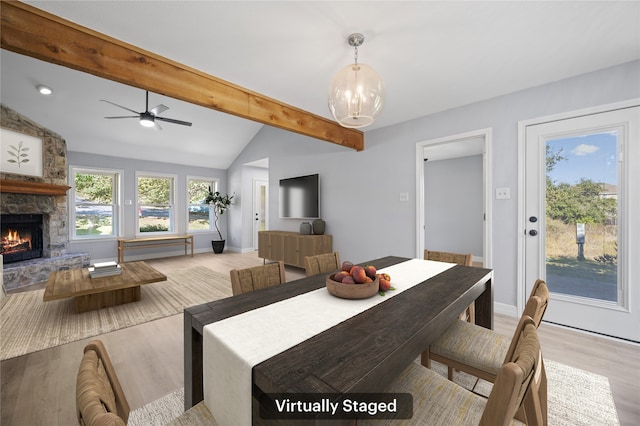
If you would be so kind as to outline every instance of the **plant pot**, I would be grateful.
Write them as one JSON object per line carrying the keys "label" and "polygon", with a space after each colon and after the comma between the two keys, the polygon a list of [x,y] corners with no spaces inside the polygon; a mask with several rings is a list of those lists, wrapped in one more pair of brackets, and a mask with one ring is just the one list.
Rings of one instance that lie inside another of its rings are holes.
{"label": "plant pot", "polygon": [[214,253],[219,254],[223,252],[225,244],[225,240],[212,240],[211,242]]}

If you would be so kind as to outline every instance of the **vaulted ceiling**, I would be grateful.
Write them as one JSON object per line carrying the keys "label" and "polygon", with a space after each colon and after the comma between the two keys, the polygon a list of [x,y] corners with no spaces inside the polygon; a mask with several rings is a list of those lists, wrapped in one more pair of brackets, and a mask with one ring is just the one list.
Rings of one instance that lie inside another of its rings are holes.
{"label": "vaulted ceiling", "polygon": [[[384,111],[375,124],[365,129],[365,150],[367,131],[640,58],[640,1],[480,2],[386,2],[156,1],[27,1],[31,5],[94,30],[328,119],[327,94],[331,78],[340,68],[353,60],[353,49],[346,44],[347,34],[360,31],[367,38],[359,51],[359,61],[371,65],[384,79],[387,95]],[[3,50],[1,54],[0,101],[66,138],[68,150],[226,169],[261,128],[262,124],[152,93],[149,98],[150,107],[162,103],[170,108],[162,116],[193,122],[192,128],[162,122],[162,132],[143,128],[134,120],[105,120],[104,116],[127,115],[126,111],[98,100],[104,99],[142,112],[145,91]],[[39,83],[51,86],[55,94],[45,98],[34,89]]]}

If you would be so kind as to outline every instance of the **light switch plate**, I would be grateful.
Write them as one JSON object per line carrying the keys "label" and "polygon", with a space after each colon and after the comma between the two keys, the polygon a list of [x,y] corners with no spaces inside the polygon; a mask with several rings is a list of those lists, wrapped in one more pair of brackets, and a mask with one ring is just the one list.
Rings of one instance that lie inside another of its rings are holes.
{"label": "light switch plate", "polygon": [[508,187],[503,187],[499,188],[496,188],[496,199],[510,199],[510,188]]}

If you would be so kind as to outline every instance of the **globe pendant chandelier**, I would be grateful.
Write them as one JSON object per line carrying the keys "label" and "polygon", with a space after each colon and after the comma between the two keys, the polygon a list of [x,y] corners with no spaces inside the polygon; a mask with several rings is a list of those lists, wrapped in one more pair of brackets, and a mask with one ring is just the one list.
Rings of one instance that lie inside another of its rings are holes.
{"label": "globe pendant chandelier", "polygon": [[384,98],[384,85],[379,75],[369,66],[358,62],[358,47],[364,43],[364,35],[355,32],[347,38],[348,44],[354,47],[354,63],[344,67],[334,76],[329,90],[328,103],[329,108],[334,118],[341,126],[349,128],[360,128],[372,124],[383,108]]}

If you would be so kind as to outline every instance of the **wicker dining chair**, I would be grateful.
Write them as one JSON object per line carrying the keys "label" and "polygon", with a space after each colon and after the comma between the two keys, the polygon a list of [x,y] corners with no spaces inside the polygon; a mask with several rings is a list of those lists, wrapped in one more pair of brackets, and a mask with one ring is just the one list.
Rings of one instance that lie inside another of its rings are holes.
{"label": "wicker dining chair", "polygon": [[268,287],[286,282],[284,265],[284,261],[280,261],[263,265],[241,269],[234,269],[230,271],[230,275],[232,287],[233,296],[240,294]]}
{"label": "wicker dining chair", "polygon": [[358,424],[389,425],[479,425],[483,426],[514,425],[547,426],[547,383],[537,330],[531,318],[523,316],[513,336],[514,350],[511,357],[500,369],[488,399],[474,393],[453,382],[446,379],[439,374],[413,362],[383,391],[393,393],[409,393],[413,395],[413,416],[409,419],[394,419],[358,421]]}
{"label": "wicker dining chair", "polygon": [[305,256],[304,261],[306,276],[310,276],[334,271],[341,268],[339,253],[337,251],[332,253],[328,253],[312,256]]}
{"label": "wicker dining chair", "polygon": [[[472,253],[466,254],[440,251],[436,251],[425,249],[424,252],[424,259],[427,260],[452,263],[465,266],[472,266],[473,258]],[[475,323],[475,306],[473,302],[460,314],[459,319],[472,323]]]}
{"label": "wicker dining chair", "polygon": [[[429,347],[422,355],[422,364],[427,367],[431,367],[431,360],[447,365],[449,379],[453,381],[454,369],[466,372],[490,382],[494,382],[497,374],[504,361],[509,358],[509,342],[508,337],[483,327],[457,320],[433,343]],[[534,324],[537,328],[541,322],[549,302],[549,292],[545,282],[541,280],[536,280],[522,315],[533,319]]]}
{"label": "wicker dining chair", "polygon": [[[84,354],[80,364],[76,380],[76,406],[78,423],[83,426],[125,426],[130,418],[130,408],[106,348],[101,340],[92,340],[84,347]],[[208,408],[202,402],[187,410],[169,423],[175,426],[207,426],[216,425],[215,420]],[[163,418],[162,414],[157,418]]]}
{"label": "wicker dining chair", "polygon": [[76,383],[76,404],[77,416],[79,424],[88,426],[101,425],[127,425],[130,409],[114,368],[105,347],[100,340],[93,340],[86,345],[77,376]]}

